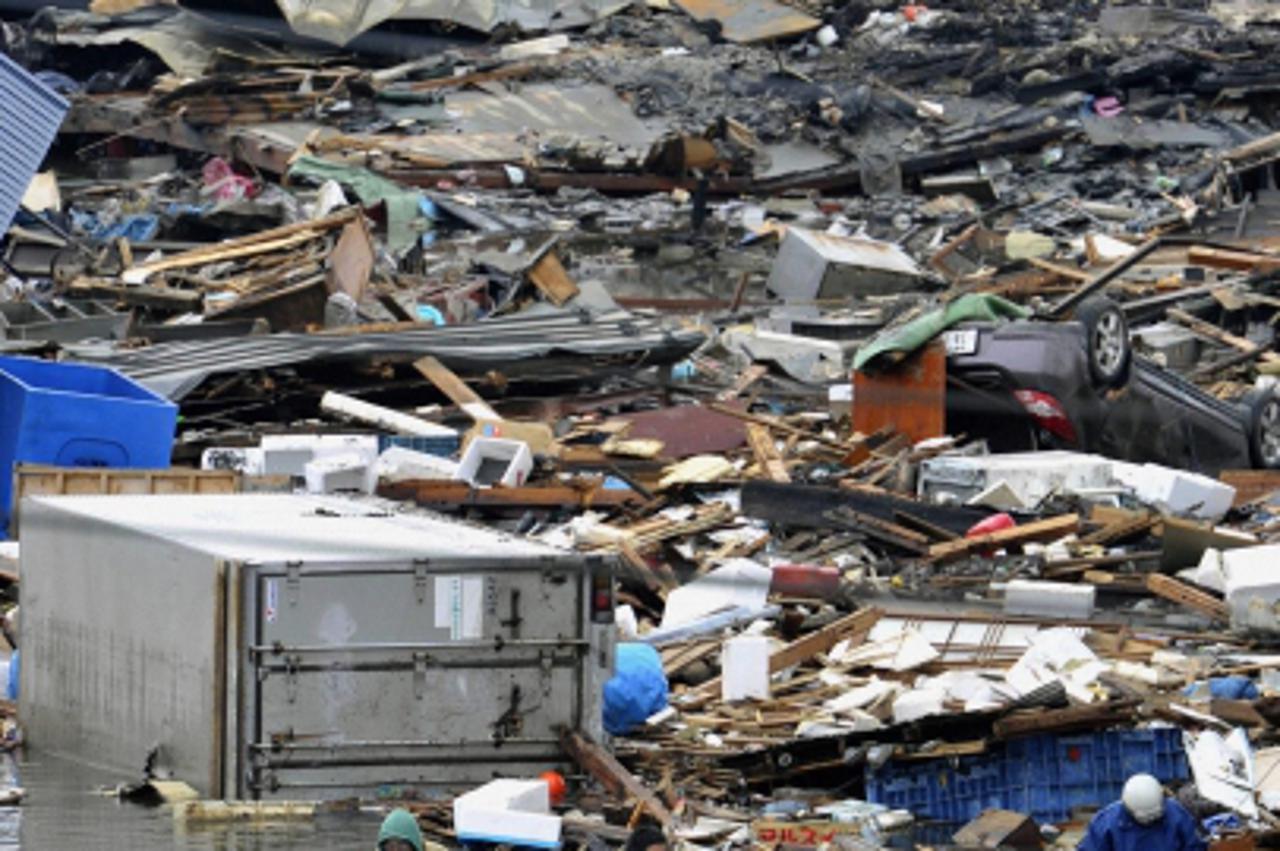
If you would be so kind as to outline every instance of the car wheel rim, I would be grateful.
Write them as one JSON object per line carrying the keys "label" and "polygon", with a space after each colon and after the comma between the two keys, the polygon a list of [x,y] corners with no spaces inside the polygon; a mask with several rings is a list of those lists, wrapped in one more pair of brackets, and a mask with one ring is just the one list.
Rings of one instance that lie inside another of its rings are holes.
{"label": "car wheel rim", "polygon": [[1096,365],[1107,376],[1115,374],[1119,369],[1123,360],[1125,342],[1122,322],[1118,312],[1106,312],[1097,320],[1094,333],[1094,357]]}
{"label": "car wheel rim", "polygon": [[1280,466],[1280,401],[1272,400],[1266,404],[1261,413],[1259,427],[1259,434],[1262,459],[1265,465],[1269,467]]}

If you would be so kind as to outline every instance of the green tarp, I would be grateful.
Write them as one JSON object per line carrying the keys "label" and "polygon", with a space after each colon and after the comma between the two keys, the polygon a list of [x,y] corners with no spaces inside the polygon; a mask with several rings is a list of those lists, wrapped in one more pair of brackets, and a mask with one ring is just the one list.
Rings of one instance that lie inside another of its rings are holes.
{"label": "green tarp", "polygon": [[920,348],[947,329],[957,324],[968,321],[992,321],[1027,318],[1031,311],[1007,300],[991,294],[967,294],[939,309],[927,313],[900,326],[887,329],[856,352],[853,365],[855,370],[860,370],[880,357],[893,353],[908,354]]}
{"label": "green tarp", "polygon": [[288,174],[289,178],[306,177],[318,183],[332,180],[349,190],[367,207],[385,202],[387,213],[387,247],[393,253],[398,255],[411,248],[421,231],[414,227],[414,222],[422,216],[420,206],[423,195],[420,191],[407,188],[365,169],[349,166],[310,156],[301,156],[291,166]]}

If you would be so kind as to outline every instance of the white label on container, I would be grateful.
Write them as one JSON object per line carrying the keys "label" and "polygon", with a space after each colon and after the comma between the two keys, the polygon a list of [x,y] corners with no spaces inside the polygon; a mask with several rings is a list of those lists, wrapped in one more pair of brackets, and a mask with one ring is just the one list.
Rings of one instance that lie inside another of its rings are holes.
{"label": "white label on container", "polygon": [[482,577],[440,576],[435,579],[435,598],[434,603],[435,627],[449,630],[451,640],[473,640],[481,638],[483,626],[484,586]]}
{"label": "white label on container", "polygon": [[268,579],[266,583],[266,590],[264,608],[264,615],[267,623],[273,623],[276,621],[278,612],[278,594],[279,588],[277,579]]}

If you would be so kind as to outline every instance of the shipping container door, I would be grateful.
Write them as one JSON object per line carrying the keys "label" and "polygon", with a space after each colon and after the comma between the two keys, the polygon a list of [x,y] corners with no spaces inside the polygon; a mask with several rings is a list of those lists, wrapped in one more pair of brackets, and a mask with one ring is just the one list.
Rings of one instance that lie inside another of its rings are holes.
{"label": "shipping container door", "polygon": [[444,562],[437,560],[391,564],[333,566],[298,563],[250,566],[244,586],[246,615],[244,744],[240,754],[248,798],[329,798],[406,787],[424,791],[463,787],[498,775],[523,776],[559,761],[557,730],[562,726],[578,727],[583,709],[589,630],[580,564],[576,560],[532,559],[526,562]]}

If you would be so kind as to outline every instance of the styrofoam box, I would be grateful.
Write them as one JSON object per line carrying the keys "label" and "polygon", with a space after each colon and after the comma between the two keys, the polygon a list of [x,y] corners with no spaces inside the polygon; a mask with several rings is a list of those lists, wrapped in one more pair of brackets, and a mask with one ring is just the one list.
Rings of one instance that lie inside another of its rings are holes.
{"label": "styrofoam box", "polygon": [[556,848],[560,845],[561,818],[550,813],[549,792],[547,782],[540,780],[499,779],[486,784],[455,799],[453,809],[455,834],[460,842],[484,842],[550,848]]}
{"label": "styrofoam box", "polygon": [[1236,488],[1202,475],[1149,463],[1141,465],[1114,462],[1114,475],[1116,479],[1134,490],[1139,499],[1159,506],[1174,514],[1212,520],[1220,519],[1230,508],[1235,498]]}
{"label": "styrofoam box", "polygon": [[1280,599],[1280,572],[1276,568],[1280,561],[1280,544],[1228,550],[1221,554],[1223,582],[1232,628],[1251,629],[1275,632],[1280,631],[1280,616],[1277,612],[1277,603]]}
{"label": "styrofoam box", "polygon": [[[533,467],[533,460],[528,444],[522,441],[480,437],[471,440],[460,462],[455,479],[465,481],[476,487],[486,487],[497,483],[507,487],[517,487],[523,485]],[[486,461],[506,462],[506,470],[496,481],[480,483],[475,478]]]}

